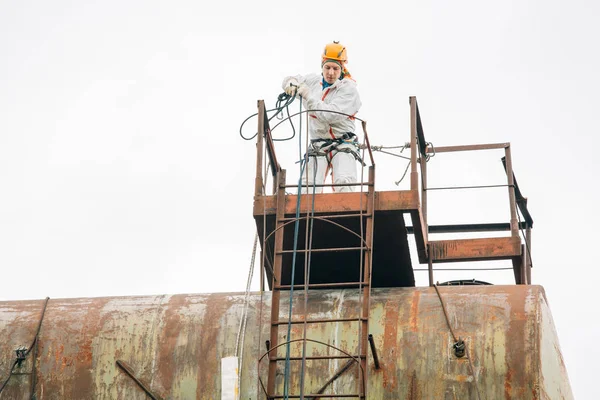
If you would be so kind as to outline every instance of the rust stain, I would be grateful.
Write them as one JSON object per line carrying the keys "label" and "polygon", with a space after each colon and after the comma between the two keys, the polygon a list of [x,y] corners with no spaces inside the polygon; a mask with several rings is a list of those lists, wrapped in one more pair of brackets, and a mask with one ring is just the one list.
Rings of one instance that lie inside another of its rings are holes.
{"label": "rust stain", "polygon": [[508,296],[506,298],[511,317],[508,322],[508,328],[505,333],[506,339],[505,353],[506,371],[504,382],[504,395],[505,399],[521,398],[525,396],[525,388],[531,383],[526,380],[531,374],[533,367],[527,360],[530,349],[531,342],[529,341],[530,327],[527,323],[528,319],[526,305],[527,296],[524,296],[522,290],[515,290],[511,287],[506,292]]}
{"label": "rust stain", "polygon": [[421,399],[421,396],[417,380],[416,371],[413,371],[411,375],[411,379],[410,384],[407,400],[417,400]]}
{"label": "rust stain", "polygon": [[504,385],[505,393],[505,399],[507,400],[511,400],[512,398],[512,388],[511,381],[513,373],[512,369],[508,368],[507,370],[506,377]]}
{"label": "rust stain", "polygon": [[93,355],[92,341],[98,334],[101,329],[101,325],[100,316],[103,308],[110,299],[105,298],[93,299],[90,303],[87,310],[80,333],[81,337],[77,353],[74,358],[76,366],[72,379],[70,397],[75,399],[80,398],[80,393],[93,393],[94,385],[92,371],[93,367],[92,363]]}
{"label": "rust stain", "polygon": [[420,297],[420,291],[414,291],[413,295],[412,300],[410,315],[410,327],[413,332],[417,332],[418,328],[418,316]]}
{"label": "rust stain", "polygon": [[65,360],[66,358],[63,356],[64,352],[64,345],[61,343],[56,349],[54,355],[55,361],[57,365],[61,365],[62,366],[61,370],[64,370],[64,366],[66,365]]}
{"label": "rust stain", "polygon": [[[198,359],[205,359],[218,360],[222,355],[217,349],[219,337],[222,336],[221,327],[222,318],[230,306],[229,302],[224,300],[223,295],[213,294],[206,299],[206,312],[204,316],[203,325],[204,330],[201,334],[199,340],[199,350]],[[197,398],[202,399],[212,399],[219,390],[220,384],[220,369],[212,370],[202,367],[198,369],[197,382],[198,382],[197,391]]]}
{"label": "rust stain", "polygon": [[181,321],[180,308],[187,302],[183,296],[172,296],[167,304],[165,305],[164,328],[159,340],[159,350],[157,356],[157,371],[156,382],[168,392],[172,392],[173,382],[175,377],[176,367],[175,352],[178,336],[182,325]]}
{"label": "rust stain", "polygon": [[[395,350],[397,347],[397,339],[398,319],[399,315],[398,304],[392,301],[387,301],[385,304],[385,321],[383,350],[383,364],[395,365]],[[388,390],[393,390],[397,388],[398,383],[396,374],[386,368],[383,372],[383,387]]]}

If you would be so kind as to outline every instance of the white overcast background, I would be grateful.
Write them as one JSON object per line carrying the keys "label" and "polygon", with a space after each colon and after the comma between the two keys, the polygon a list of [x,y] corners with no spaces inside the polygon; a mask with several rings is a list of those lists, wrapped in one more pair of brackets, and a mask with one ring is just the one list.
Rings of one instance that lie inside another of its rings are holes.
{"label": "white overcast background", "polygon": [[[315,2],[249,1],[55,1],[0,0],[0,300],[244,291],[255,230],[252,214],[256,144],[240,139],[239,124],[256,110],[257,98],[273,107],[284,75],[318,72],[323,45],[336,38],[348,47],[349,67],[358,84],[363,103],[359,116],[367,121],[372,144],[393,146],[409,140],[409,95],[418,98],[427,140],[438,146],[511,141],[514,170],[533,217],[533,281],[546,290],[575,397],[579,399],[600,399],[595,364],[600,356],[600,316],[596,285],[599,273],[595,250],[598,215],[600,53],[600,4],[596,1],[426,1],[397,3],[378,1]],[[430,192],[430,224],[509,221],[506,188],[495,190]],[[451,186],[504,183],[500,151],[454,155],[439,154],[430,160],[430,186]],[[378,189],[394,189],[406,165],[403,160],[376,152]],[[511,271],[438,273],[436,281],[468,277],[501,284],[512,282]],[[278,143],[278,154],[291,179],[297,174],[297,141]],[[256,119],[245,128],[247,136],[255,133]],[[274,136],[284,137],[290,129],[278,127]],[[417,272],[418,284],[426,284],[426,275]]]}

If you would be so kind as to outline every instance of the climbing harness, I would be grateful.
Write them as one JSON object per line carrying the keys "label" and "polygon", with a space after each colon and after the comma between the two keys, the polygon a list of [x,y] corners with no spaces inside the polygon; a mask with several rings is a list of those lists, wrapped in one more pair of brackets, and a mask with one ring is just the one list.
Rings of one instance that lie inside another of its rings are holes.
{"label": "climbing harness", "polygon": [[[312,157],[325,156],[329,164],[337,152],[344,152],[352,154],[356,160],[362,164],[362,166],[366,166],[358,151],[360,148],[356,135],[351,132],[345,132],[340,138],[332,139],[312,139],[308,151],[308,157]],[[340,148],[339,145],[350,145],[353,147],[347,147],[345,146]],[[336,151],[335,154],[332,152]]]}

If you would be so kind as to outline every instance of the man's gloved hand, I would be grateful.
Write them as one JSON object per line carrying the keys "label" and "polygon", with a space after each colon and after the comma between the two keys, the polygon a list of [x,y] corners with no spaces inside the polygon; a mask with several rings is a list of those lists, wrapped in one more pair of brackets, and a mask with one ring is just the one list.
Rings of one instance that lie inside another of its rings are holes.
{"label": "man's gloved hand", "polygon": [[294,96],[299,85],[298,81],[294,78],[292,78],[288,83],[284,90],[285,90],[285,93],[290,96]]}
{"label": "man's gloved hand", "polygon": [[310,89],[309,88],[306,84],[302,83],[298,88],[297,90],[297,94],[302,97],[305,98],[307,98],[308,97],[310,93]]}

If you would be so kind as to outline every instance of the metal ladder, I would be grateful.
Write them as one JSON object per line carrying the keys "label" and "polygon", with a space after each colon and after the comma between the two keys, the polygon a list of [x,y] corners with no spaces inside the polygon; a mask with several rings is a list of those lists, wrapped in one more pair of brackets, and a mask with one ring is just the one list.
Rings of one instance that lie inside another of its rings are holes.
{"label": "metal ladder", "polygon": [[[367,199],[361,202],[360,209],[341,214],[329,214],[313,210],[319,220],[329,219],[360,218],[361,227],[359,236],[361,245],[344,248],[319,248],[318,252],[360,251],[361,266],[359,280],[354,282],[311,283],[305,279],[303,284],[282,285],[282,267],[284,254],[294,250],[284,250],[284,231],[286,225],[294,225],[296,218],[285,216],[286,190],[285,170],[280,170],[276,177],[276,215],[274,235],[273,270],[270,327],[270,340],[267,345],[269,358],[268,377],[266,391],[267,400],[287,398],[291,399],[304,398],[352,398],[365,399],[367,395],[368,370],[367,365],[368,346],[370,342],[375,364],[378,368],[378,361],[372,338],[369,334],[369,312],[371,281],[371,271],[375,198],[374,183],[375,171],[374,166],[369,166],[368,182],[364,183],[368,190],[362,193]],[[283,319],[280,314],[282,291],[297,290],[307,290],[349,287],[359,287],[359,315],[352,318],[335,318],[307,319],[307,309],[303,309],[303,314],[289,320],[286,315]],[[347,359],[346,364],[341,368],[314,393],[305,393],[303,385],[297,389],[300,393],[277,393],[283,386],[278,378],[281,373],[278,369],[286,361],[285,352],[288,342],[302,342],[304,354],[296,355],[289,354],[290,371],[292,363],[302,362],[300,376],[295,374],[294,379],[299,378],[302,384],[306,375],[305,360],[322,360]],[[331,345],[305,337],[306,329],[300,339],[294,339],[290,337],[280,340],[283,328],[291,324],[312,324],[350,323],[359,325],[356,329],[358,347],[358,351],[339,349]],[[352,366],[358,364],[356,387],[353,393],[323,394],[329,385]],[[311,355],[304,353],[307,341],[338,350],[335,355]],[[309,225],[316,219],[307,214],[305,229],[309,230]],[[296,253],[304,253],[307,257],[313,249],[296,249]],[[303,195],[303,200],[310,201],[312,194]]]}

